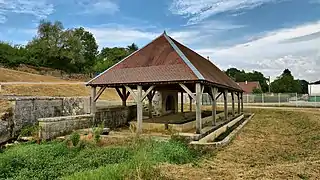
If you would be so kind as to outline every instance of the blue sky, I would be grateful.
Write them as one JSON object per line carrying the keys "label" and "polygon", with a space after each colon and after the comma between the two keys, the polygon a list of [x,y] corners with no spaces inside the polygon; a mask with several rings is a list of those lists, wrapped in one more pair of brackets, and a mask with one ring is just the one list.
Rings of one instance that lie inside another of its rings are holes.
{"label": "blue sky", "polygon": [[0,40],[9,42],[13,44],[25,44],[36,35],[36,28],[40,19],[57,20],[63,22],[65,28],[70,28],[82,26],[94,34],[100,47],[109,46],[125,46],[134,42],[141,47],[166,30],[168,34],[197,52],[204,56],[209,56],[212,61],[222,69],[233,67],[248,70],[258,70],[269,76],[276,77],[286,68],[290,69],[295,77],[313,81],[318,80],[320,76],[320,0],[162,0],[67,0],[0,0]]}

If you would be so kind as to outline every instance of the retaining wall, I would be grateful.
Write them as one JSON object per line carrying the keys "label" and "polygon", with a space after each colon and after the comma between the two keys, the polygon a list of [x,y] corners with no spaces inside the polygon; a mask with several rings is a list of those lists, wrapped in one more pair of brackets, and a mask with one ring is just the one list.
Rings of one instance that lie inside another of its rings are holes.
{"label": "retaining wall", "polygon": [[85,114],[90,113],[90,97],[22,97],[6,96],[8,97],[1,97],[6,100],[11,101],[9,111],[3,115],[0,116],[0,144],[5,142],[10,139],[18,136],[22,128],[29,125],[35,125],[38,123],[38,119],[41,118],[61,116],[67,116]]}
{"label": "retaining wall", "polygon": [[131,105],[133,106],[127,106],[125,107],[121,106],[109,107],[98,109],[95,115],[95,124],[97,125],[103,123],[105,127],[113,129],[128,124],[128,122],[136,117],[136,105]]}
{"label": "retaining wall", "polygon": [[93,122],[93,115],[89,114],[85,114],[87,115],[66,116],[58,117],[44,118],[40,118],[38,119],[39,123],[39,135],[41,139],[52,139],[56,137],[65,135],[71,133],[73,130],[90,128]]}

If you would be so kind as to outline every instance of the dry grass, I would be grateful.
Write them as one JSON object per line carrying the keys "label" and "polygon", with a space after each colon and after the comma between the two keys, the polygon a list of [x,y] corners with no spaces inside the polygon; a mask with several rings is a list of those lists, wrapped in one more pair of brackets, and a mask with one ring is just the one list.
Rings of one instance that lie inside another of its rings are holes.
{"label": "dry grass", "polygon": [[[70,85],[3,85],[1,90],[0,95],[13,95],[34,96],[60,96],[64,97],[75,96],[90,96],[90,88],[83,85],[72,84]],[[55,77],[35,74],[3,68],[0,68],[0,82],[75,82],[73,81],[68,81]],[[102,95],[100,99],[114,100],[121,101],[115,90],[111,89],[106,89]]]}
{"label": "dry grass", "polygon": [[317,111],[298,111],[300,112],[277,110],[257,110],[255,116],[246,126],[233,142],[228,146],[207,157],[200,162],[197,167],[193,167],[191,164],[182,166],[172,165],[164,165],[162,168],[164,173],[175,179],[320,179],[320,121],[320,113]]}
{"label": "dry grass", "polygon": [[5,100],[1,100],[0,98],[0,114],[1,114],[5,112],[6,112],[6,111],[10,106],[10,102]]}
{"label": "dry grass", "polygon": [[[1,89],[3,89],[0,93],[0,94],[13,95],[34,96],[58,96],[62,97],[83,96],[90,96],[90,88],[83,85],[76,85],[73,84],[69,85],[13,85],[5,86]],[[112,89],[106,89],[99,99],[114,100],[120,101],[121,100],[118,95],[116,91]]]}
{"label": "dry grass", "polygon": [[8,69],[4,68],[0,68],[0,82],[59,82],[63,81],[67,82],[67,81],[59,79],[59,78],[51,76],[47,76],[34,74],[25,72]]}

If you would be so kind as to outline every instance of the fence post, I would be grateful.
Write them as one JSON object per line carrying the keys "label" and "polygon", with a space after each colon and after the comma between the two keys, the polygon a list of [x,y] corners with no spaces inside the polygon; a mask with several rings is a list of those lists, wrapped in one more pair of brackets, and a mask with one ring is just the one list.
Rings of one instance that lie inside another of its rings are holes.
{"label": "fence post", "polygon": [[316,106],[317,102],[317,97],[316,94],[314,99],[315,99],[314,107],[318,107]]}
{"label": "fence post", "polygon": [[296,107],[298,107],[298,96],[296,92]]}
{"label": "fence post", "polygon": [[264,93],[261,94],[262,102],[262,107],[264,104]]}
{"label": "fence post", "polygon": [[280,97],[281,95],[280,94],[282,93],[278,93],[278,105],[280,108]]}

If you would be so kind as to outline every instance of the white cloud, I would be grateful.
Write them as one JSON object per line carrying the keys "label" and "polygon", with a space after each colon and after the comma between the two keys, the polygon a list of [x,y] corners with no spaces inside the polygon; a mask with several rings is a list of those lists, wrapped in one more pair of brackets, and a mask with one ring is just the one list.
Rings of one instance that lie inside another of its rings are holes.
{"label": "white cloud", "polygon": [[248,70],[259,70],[268,75],[275,77],[279,75],[285,68],[289,68],[293,73],[293,74],[299,78],[304,78],[311,81],[318,80],[320,76],[320,22],[315,22],[290,28],[277,30],[272,32],[267,33],[263,36],[259,38],[243,44],[239,44],[228,48],[214,49],[209,48],[205,49],[199,49],[198,52],[206,56],[210,56],[213,61],[225,69],[229,67],[235,67]]}
{"label": "white cloud", "polygon": [[6,18],[5,17],[6,14],[12,13],[23,14],[27,14],[32,15],[39,19],[43,18],[47,18],[46,17],[54,12],[54,6],[46,1],[47,0],[13,0],[15,1],[9,0],[0,0],[0,21],[5,22]]}
{"label": "white cloud", "polygon": [[118,26],[112,25],[114,26],[96,27],[87,27],[86,30],[90,31],[95,37],[100,47],[101,48],[106,46],[110,47],[117,46],[124,46],[128,45],[132,43],[137,43],[141,41],[145,43],[141,43],[144,44],[150,41],[159,35],[161,33],[156,33],[140,30],[136,28],[122,26]]}
{"label": "white cloud", "polygon": [[199,22],[213,15],[224,12],[235,12],[241,10],[251,9],[259,6],[266,3],[269,3],[281,1],[282,0],[173,0],[172,4],[170,6],[170,11],[174,14],[181,15],[189,18],[188,24],[194,24]]}
{"label": "white cloud", "polygon": [[86,0],[82,0],[81,4],[85,10],[82,12],[80,13],[89,14],[113,14],[119,11],[119,7],[114,1],[110,0],[96,0],[90,1]]}
{"label": "white cloud", "polygon": [[188,45],[193,44],[191,45],[196,45],[200,44],[204,45],[207,43],[211,44],[210,40],[211,41],[213,41],[223,33],[227,33],[228,31],[246,27],[245,25],[241,25],[235,24],[231,22],[225,21],[209,20],[207,20],[200,23],[187,26],[182,30],[177,30],[169,31],[169,35],[178,40]]}

